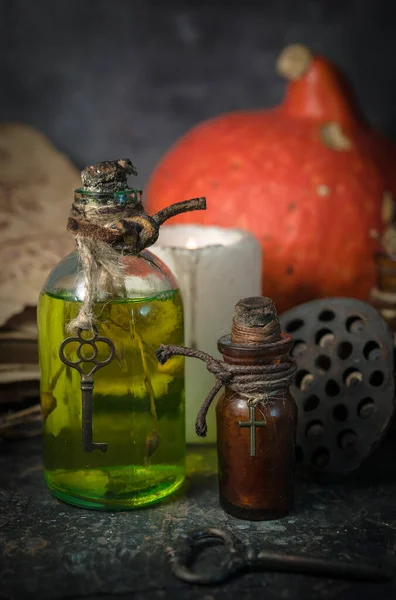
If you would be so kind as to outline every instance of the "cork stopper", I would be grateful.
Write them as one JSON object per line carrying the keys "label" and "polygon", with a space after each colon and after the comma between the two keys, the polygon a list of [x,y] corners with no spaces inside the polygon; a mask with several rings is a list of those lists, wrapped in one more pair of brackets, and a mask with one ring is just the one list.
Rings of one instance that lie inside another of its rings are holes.
{"label": "cork stopper", "polygon": [[276,310],[273,302],[270,297],[248,297],[241,300],[236,304],[234,314],[230,338],[232,343],[247,345],[258,345],[271,342],[279,341],[281,338],[281,332]]}
{"label": "cork stopper", "polygon": [[81,178],[83,185],[83,189],[87,191],[103,193],[121,191],[128,188],[128,184],[127,179],[129,175],[137,175],[136,167],[132,163],[130,159],[126,158],[112,161],[104,161],[86,167],[81,173]]}

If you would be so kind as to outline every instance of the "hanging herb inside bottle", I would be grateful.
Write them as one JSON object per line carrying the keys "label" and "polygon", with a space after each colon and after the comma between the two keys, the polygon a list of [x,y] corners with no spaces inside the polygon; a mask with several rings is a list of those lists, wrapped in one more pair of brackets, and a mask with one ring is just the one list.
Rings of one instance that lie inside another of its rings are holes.
{"label": "hanging herb inside bottle", "polygon": [[199,198],[175,204],[152,216],[146,215],[141,200],[141,192],[127,186],[127,176],[137,173],[130,160],[125,159],[89,166],[82,173],[83,187],[76,191],[68,228],[76,237],[77,252],[65,258],[52,273],[44,287],[39,304],[39,339],[42,400],[46,407],[44,426],[44,464],[47,483],[54,494],[72,503],[90,507],[121,508],[144,505],[167,495],[179,487],[184,479],[185,442],[184,437],[184,364],[177,359],[164,370],[156,361],[155,352],[161,342],[179,343],[183,342],[183,312],[179,290],[171,272],[145,248],[157,241],[160,225],[169,218],[184,211],[205,209],[205,198]]}
{"label": "hanging herb inside bottle", "polygon": [[236,306],[230,335],[224,336],[218,340],[218,347],[224,358],[222,362],[199,350],[163,344],[157,352],[157,359],[164,364],[171,356],[178,355],[198,358],[206,363],[208,370],[216,376],[217,382],[201,407],[196,422],[197,435],[204,437],[206,433],[206,414],[213,400],[224,385],[225,391],[216,406],[220,502],[225,511],[238,518],[260,520],[276,518],[288,512],[292,505],[293,493],[294,442],[296,422],[296,406],[288,388],[292,383],[296,368],[295,362],[289,355],[293,342],[292,337],[281,333],[275,308],[270,298],[254,297],[240,300]]}

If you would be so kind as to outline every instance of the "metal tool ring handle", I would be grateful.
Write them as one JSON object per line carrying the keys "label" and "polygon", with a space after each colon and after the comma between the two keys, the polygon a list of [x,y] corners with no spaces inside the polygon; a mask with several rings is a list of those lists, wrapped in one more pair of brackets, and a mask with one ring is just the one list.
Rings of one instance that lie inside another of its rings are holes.
{"label": "metal tool ring handle", "polygon": [[[98,335],[98,330],[96,326],[92,324],[92,329],[93,333],[92,337],[88,338],[83,338],[82,335],[83,331],[88,331],[90,330],[80,328],[78,329],[76,341],[80,342],[80,346],[77,350],[77,354],[80,360],[79,363],[84,362],[91,362],[96,365],[100,366],[104,366],[110,363],[114,357],[115,353],[115,348],[113,343],[111,339],[107,337],[103,337]],[[95,361],[98,353],[97,343],[104,343],[109,347],[110,353],[108,358],[102,361]],[[93,356],[89,358],[85,358],[81,356],[81,350],[84,345],[88,345],[93,348],[94,352]],[[74,338],[69,338],[71,342]]]}
{"label": "metal tool ring handle", "polygon": [[102,361],[100,362],[96,361],[90,361],[100,368],[100,367],[105,366],[110,363],[113,359],[115,355],[115,347],[113,342],[110,338],[97,336],[95,341],[93,344],[97,352],[97,348],[95,344],[97,342],[106,344],[109,348],[110,353],[108,357]]}
{"label": "metal tool ring handle", "polygon": [[79,366],[81,362],[84,362],[82,360],[72,361],[66,357],[64,350],[66,346],[70,343],[75,342],[79,342],[78,338],[67,338],[62,341],[62,342],[59,348],[59,356],[63,363],[81,372],[83,372],[82,371]]}
{"label": "metal tool ring handle", "polygon": [[258,397],[259,398],[248,398],[247,401],[247,405],[250,409],[250,407],[256,408],[261,401],[262,403],[262,398]]}
{"label": "metal tool ring handle", "polygon": [[[77,331],[77,335],[72,337],[65,338],[62,342],[59,348],[59,355],[62,361],[66,365],[76,369],[81,373],[83,372],[79,367],[82,362],[88,361],[88,359],[84,359],[81,355],[81,349],[84,344],[89,345],[94,348],[94,354],[93,358],[96,358],[98,350],[94,344],[98,337],[98,330],[94,324],[92,327],[93,334],[91,338],[82,338],[82,332],[87,330],[80,328]],[[66,357],[64,352],[65,348],[68,344],[75,342],[79,344],[77,351],[78,361],[72,361]]]}
{"label": "metal tool ring handle", "polygon": [[81,334],[85,331],[89,331],[89,329],[86,329],[78,328],[77,333],[77,340],[81,342],[82,343],[86,343],[93,342],[97,341],[98,335],[98,330],[96,326],[92,324],[91,330],[92,328],[93,333],[92,337],[88,338],[83,338]]}
{"label": "metal tool ring handle", "polygon": [[[84,373],[80,366],[83,362],[89,362],[95,365],[94,366],[90,373],[91,375],[100,368],[107,365],[113,360],[115,353],[115,348],[111,338],[99,337],[96,329],[94,335],[91,339],[85,339],[81,337],[82,330],[78,330],[78,336],[66,338],[61,344],[59,350],[59,355],[62,361],[67,365],[78,370],[82,375]],[[80,343],[77,351],[78,361],[72,361],[65,356],[64,349],[68,344],[75,342]],[[98,349],[96,345],[97,342],[105,343],[109,348],[110,352],[108,357],[105,360],[101,361],[96,360]],[[84,345],[90,345],[94,350],[94,355],[88,359],[81,356],[81,350]]]}
{"label": "metal tool ring handle", "polygon": [[[242,546],[241,542],[230,532],[215,528],[210,528],[205,530],[198,530],[183,539],[183,543],[182,548],[167,547],[167,552],[173,573],[178,578],[188,583],[203,584],[213,584],[220,583],[226,580],[240,569],[241,559],[244,555],[244,545],[242,548],[242,557],[237,551],[237,546]],[[229,552],[229,556],[226,561],[221,563],[219,567],[214,573],[202,574],[193,571],[191,568],[197,545],[203,540],[209,540],[212,539],[220,540]]]}
{"label": "metal tool ring handle", "polygon": [[[97,364],[96,358],[98,354],[98,349],[96,345],[96,340],[94,341],[89,341],[87,340],[82,343],[80,343],[77,349],[77,355],[79,359],[79,362],[92,362],[93,364]],[[81,355],[81,352],[84,346],[89,346],[93,349],[93,353],[91,357],[85,357]]]}
{"label": "metal tool ring handle", "polygon": [[[110,338],[100,337],[96,336],[94,340],[85,340],[81,343],[77,349],[77,355],[79,359],[78,364],[85,362],[89,362],[94,364],[95,366],[100,367],[105,366],[111,362],[114,357],[115,351],[114,344]],[[108,358],[101,361],[96,360],[98,352],[97,342],[106,344],[109,348],[110,352]],[[91,357],[83,357],[81,354],[82,347],[88,345],[95,351]]]}

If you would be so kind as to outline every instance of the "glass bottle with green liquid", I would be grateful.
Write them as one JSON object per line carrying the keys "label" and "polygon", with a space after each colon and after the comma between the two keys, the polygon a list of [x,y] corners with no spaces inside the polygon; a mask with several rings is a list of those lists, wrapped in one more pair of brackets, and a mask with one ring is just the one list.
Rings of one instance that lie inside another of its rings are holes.
{"label": "glass bottle with green liquid", "polygon": [[182,358],[176,357],[163,366],[158,363],[155,352],[161,344],[183,344],[183,305],[178,286],[172,274],[161,261],[146,249],[156,241],[160,225],[169,218],[182,212],[207,208],[205,198],[200,198],[177,203],[152,216],[146,215],[141,200],[141,192],[127,186],[127,177],[137,172],[129,159],[97,163],[81,171],[83,187],[76,192],[67,228],[76,238],[76,250],[64,258],[53,270],[43,288],[38,305],[39,351],[41,375],[41,401],[43,421],[44,467],[46,483],[56,497],[74,505],[96,509],[123,510],[143,506],[160,500],[179,489],[185,477],[184,365]]}

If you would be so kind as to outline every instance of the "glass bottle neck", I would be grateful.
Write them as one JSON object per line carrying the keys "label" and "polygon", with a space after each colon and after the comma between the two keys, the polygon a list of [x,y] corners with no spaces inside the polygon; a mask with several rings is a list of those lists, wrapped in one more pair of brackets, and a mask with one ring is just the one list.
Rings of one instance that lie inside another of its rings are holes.
{"label": "glass bottle neck", "polygon": [[128,206],[141,204],[142,195],[143,191],[130,188],[118,191],[108,191],[99,192],[91,191],[81,188],[74,191],[74,200],[75,204],[87,205],[88,204],[96,204],[102,206],[110,205],[114,206],[118,206],[121,208]]}

